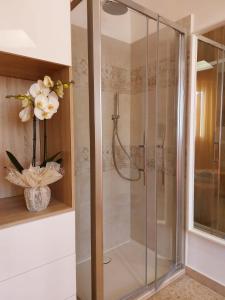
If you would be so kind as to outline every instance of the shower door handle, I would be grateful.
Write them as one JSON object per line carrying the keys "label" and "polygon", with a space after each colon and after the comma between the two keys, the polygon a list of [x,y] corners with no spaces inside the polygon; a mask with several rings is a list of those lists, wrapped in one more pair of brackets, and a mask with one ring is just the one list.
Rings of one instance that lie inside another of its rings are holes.
{"label": "shower door handle", "polygon": [[145,165],[146,158],[145,155],[145,145],[143,144],[139,145],[138,147],[143,150],[143,156],[140,157],[144,158],[142,160],[142,168],[139,168],[139,171],[142,172],[143,172],[144,180],[144,185],[146,184],[146,180]]}
{"label": "shower door handle", "polygon": [[165,184],[165,165],[164,154],[165,148],[164,150],[164,145],[162,145],[158,144],[157,147],[157,148],[161,150],[161,157],[162,161],[161,170],[162,182],[162,186],[166,185]]}
{"label": "shower door handle", "polygon": [[139,168],[140,171],[144,171],[144,167],[145,155],[145,146],[143,145],[139,145],[138,147],[143,150],[143,154],[142,159],[143,157],[142,162],[142,168]]}

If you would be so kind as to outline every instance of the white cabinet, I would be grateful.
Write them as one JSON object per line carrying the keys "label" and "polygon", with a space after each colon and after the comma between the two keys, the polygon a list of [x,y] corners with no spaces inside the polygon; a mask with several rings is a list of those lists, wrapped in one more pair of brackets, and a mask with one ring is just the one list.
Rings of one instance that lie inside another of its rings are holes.
{"label": "white cabinet", "polygon": [[74,292],[75,279],[74,275],[75,265],[75,256],[69,256],[69,257],[59,260],[53,263],[48,264],[44,266],[25,273],[15,277],[11,279],[0,283],[0,299],[3,300],[61,300],[70,299],[70,297]]}
{"label": "white cabinet", "polygon": [[28,271],[32,269],[63,257],[71,255],[75,253],[75,212],[71,212],[52,217],[4,229],[0,231],[0,282],[6,279]]}
{"label": "white cabinet", "polygon": [[8,228],[0,230],[0,299],[3,300],[37,300],[63,300],[68,299],[75,294],[75,211],[70,212]]}
{"label": "white cabinet", "polygon": [[31,57],[68,65],[71,65],[71,50],[70,17],[70,0],[9,0],[5,1],[0,1],[0,51],[4,51]]}

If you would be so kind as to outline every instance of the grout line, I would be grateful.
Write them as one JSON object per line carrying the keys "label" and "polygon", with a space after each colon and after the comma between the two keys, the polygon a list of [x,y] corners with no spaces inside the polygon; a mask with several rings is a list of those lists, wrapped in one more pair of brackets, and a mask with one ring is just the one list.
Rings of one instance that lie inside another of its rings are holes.
{"label": "grout line", "polygon": [[18,273],[17,274],[6,278],[7,279],[0,280],[0,284],[12,279],[17,278],[15,277],[19,277],[27,273],[29,273],[38,269],[44,268],[43,267],[54,263],[62,260],[69,257],[74,256],[75,256],[75,252],[72,253],[53,260],[43,264],[36,267],[34,267],[26,271]]}

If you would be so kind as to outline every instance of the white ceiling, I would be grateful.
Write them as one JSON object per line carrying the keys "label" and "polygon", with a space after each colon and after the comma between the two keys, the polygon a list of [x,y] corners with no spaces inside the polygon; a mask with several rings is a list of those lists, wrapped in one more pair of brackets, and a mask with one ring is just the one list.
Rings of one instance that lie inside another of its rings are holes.
{"label": "white ceiling", "polygon": [[[225,0],[153,0],[134,0],[134,1],[171,20],[176,21],[193,13],[194,17],[193,31],[198,32],[209,28],[214,27],[218,24],[225,22]],[[102,33],[111,37],[130,43],[144,36],[146,28],[145,18],[143,16],[129,12],[125,15],[121,16],[112,16],[103,12],[102,15]],[[84,0],[71,12],[71,22],[72,24],[86,28],[87,21],[86,16],[86,0]],[[151,26],[151,31],[154,31],[154,25]]]}

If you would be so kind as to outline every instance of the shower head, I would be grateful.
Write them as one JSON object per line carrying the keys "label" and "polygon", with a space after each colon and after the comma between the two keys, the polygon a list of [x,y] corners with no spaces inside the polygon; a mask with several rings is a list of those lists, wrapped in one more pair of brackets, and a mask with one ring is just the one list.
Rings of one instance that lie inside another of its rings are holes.
{"label": "shower head", "polygon": [[112,15],[122,15],[126,13],[127,13],[128,9],[126,6],[120,3],[116,2],[112,0],[104,0],[102,5],[103,9],[106,13],[108,13]]}

